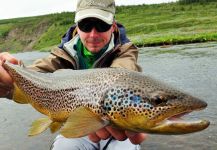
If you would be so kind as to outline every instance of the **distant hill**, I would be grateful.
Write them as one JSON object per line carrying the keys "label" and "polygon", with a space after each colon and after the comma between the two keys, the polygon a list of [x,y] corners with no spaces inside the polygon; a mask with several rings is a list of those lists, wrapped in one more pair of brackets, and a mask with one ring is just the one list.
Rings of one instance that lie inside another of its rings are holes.
{"label": "distant hill", "polygon": [[[183,5],[176,3],[160,4],[117,7],[117,11],[116,20],[122,23],[126,28],[128,37],[138,46],[147,46],[171,44],[198,42],[217,40],[217,2],[212,2],[208,3],[197,3],[187,5]],[[49,50],[53,47],[59,44],[62,36],[73,23],[74,21],[74,13],[69,12],[60,13],[34,17],[18,18],[14,19],[0,20],[0,51],[9,51],[11,52],[37,50]]]}

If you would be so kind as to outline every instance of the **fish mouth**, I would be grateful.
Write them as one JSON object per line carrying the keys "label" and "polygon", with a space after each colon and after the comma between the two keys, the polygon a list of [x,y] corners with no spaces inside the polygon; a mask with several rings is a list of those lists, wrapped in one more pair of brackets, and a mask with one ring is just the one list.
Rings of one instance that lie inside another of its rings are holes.
{"label": "fish mouth", "polygon": [[185,117],[189,114],[196,111],[200,111],[206,108],[206,106],[203,107],[197,108],[193,110],[189,111],[190,110],[186,111],[180,112],[176,114],[174,114],[167,118],[161,122],[157,124],[158,125],[153,128],[152,127],[152,131],[160,134],[181,134],[186,134],[201,131],[205,129],[209,126],[210,122],[207,120],[190,120],[183,117]]}

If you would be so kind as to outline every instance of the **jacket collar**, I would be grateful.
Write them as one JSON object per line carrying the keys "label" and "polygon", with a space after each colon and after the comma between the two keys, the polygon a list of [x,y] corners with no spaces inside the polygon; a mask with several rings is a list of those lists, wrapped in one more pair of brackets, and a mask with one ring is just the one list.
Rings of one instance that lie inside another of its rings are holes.
{"label": "jacket collar", "polygon": [[[70,56],[75,57],[77,58],[75,59],[78,59],[77,54],[76,47],[77,43],[80,38],[78,34],[75,36],[69,41],[63,44],[63,50],[67,52]],[[104,52],[106,53],[110,51],[115,47],[114,40],[114,35],[113,33],[108,47],[106,51]]]}

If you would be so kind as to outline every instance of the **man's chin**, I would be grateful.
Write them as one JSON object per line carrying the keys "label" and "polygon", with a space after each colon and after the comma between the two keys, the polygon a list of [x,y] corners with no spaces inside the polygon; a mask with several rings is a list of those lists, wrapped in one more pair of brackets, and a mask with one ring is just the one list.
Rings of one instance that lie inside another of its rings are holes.
{"label": "man's chin", "polygon": [[95,47],[91,47],[87,49],[92,53],[97,53],[103,48],[96,46]]}

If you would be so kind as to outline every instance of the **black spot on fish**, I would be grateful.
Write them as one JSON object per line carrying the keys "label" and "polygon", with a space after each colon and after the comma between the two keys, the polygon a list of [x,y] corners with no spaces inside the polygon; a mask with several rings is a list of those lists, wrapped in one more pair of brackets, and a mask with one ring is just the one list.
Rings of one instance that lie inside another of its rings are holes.
{"label": "black spot on fish", "polygon": [[124,96],[122,95],[117,97],[119,98],[118,99],[124,98]]}
{"label": "black spot on fish", "polygon": [[124,113],[123,115],[124,119],[126,116]]}

